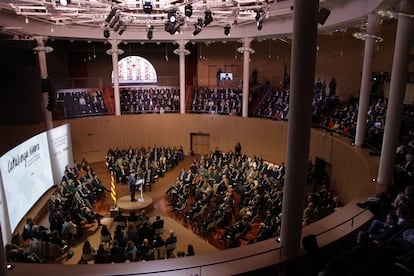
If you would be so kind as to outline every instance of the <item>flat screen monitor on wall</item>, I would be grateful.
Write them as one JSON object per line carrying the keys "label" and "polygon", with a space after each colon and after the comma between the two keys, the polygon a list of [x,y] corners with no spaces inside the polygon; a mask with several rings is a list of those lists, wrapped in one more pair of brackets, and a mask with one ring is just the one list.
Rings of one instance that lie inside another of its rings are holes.
{"label": "flat screen monitor on wall", "polygon": [[229,72],[224,72],[226,73],[220,73],[220,80],[233,80],[233,74]]}

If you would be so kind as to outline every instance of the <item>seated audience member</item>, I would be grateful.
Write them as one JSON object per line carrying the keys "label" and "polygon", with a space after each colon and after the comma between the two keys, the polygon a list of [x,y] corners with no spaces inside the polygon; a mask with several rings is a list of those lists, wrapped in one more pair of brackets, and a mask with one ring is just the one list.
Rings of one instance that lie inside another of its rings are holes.
{"label": "seated audience member", "polygon": [[94,256],[94,263],[96,264],[109,263],[111,260],[109,252],[106,250],[104,244],[101,243],[99,246],[97,251],[95,255]]}
{"label": "seated audience member", "polygon": [[170,230],[169,233],[169,237],[165,240],[165,244],[167,248],[167,256],[168,258],[173,257],[173,254],[175,250],[175,247],[169,248],[169,244],[171,246],[177,243],[177,237],[175,236],[175,232],[172,230]]}
{"label": "seated audience member", "polygon": [[384,221],[377,220],[373,220],[370,225],[367,232],[371,240],[376,241],[382,241],[390,237],[391,237],[391,235],[395,233],[397,226],[397,217],[394,213],[390,213],[386,216],[386,220]]}
{"label": "seated audience member", "polygon": [[394,183],[398,186],[404,186],[408,184],[413,183],[412,182],[414,178],[414,154],[410,152],[406,153],[404,162],[399,164],[395,165],[394,176]]}
{"label": "seated audience member", "polygon": [[136,260],[137,252],[138,252],[137,248],[132,240],[129,240],[124,250],[124,253],[126,257],[127,261],[131,262],[135,262]]}
{"label": "seated audience member", "polygon": [[29,263],[40,263],[40,259],[38,258],[36,254],[29,254],[25,253],[23,248],[21,247],[19,247],[16,252],[16,253],[14,257],[14,261],[18,262]]}
{"label": "seated audience member", "polygon": [[363,203],[357,203],[357,206],[364,209],[369,209],[377,220],[384,220],[387,214],[390,212],[392,207],[390,202],[389,197],[386,193],[383,192],[378,194],[377,193],[376,197],[369,200]]}
{"label": "seated audience member", "polygon": [[149,243],[148,239],[144,239],[142,243],[142,244],[137,247],[138,252],[137,255],[137,259],[141,261],[148,261],[153,259],[153,251],[152,247]]}
{"label": "seated audience member", "polygon": [[105,248],[109,248],[110,245],[112,241],[112,237],[110,232],[105,224],[103,224],[100,233],[100,241],[107,247]]}
{"label": "seated audience member", "polygon": [[192,244],[188,244],[187,249],[186,257],[187,256],[193,256],[195,255],[195,251],[193,246]]}
{"label": "seated audience member", "polygon": [[137,224],[132,223],[128,223],[126,230],[126,240],[130,240],[134,242],[136,244],[138,244],[138,229],[136,225]]}
{"label": "seated audience member", "polygon": [[67,216],[63,225],[62,230],[62,237],[69,241],[70,241],[78,237],[79,235],[79,227],[71,220],[70,216]]}
{"label": "seated audience member", "polygon": [[131,211],[129,217],[127,218],[128,222],[131,222],[137,224],[139,221],[139,217],[137,216],[135,211]]}
{"label": "seated audience member", "polygon": [[124,229],[121,225],[117,225],[114,234],[114,241],[117,241],[118,245],[122,247],[125,247],[126,245],[126,235]]}
{"label": "seated audience member", "polygon": [[89,240],[86,240],[83,245],[82,250],[82,255],[81,259],[87,262],[92,261],[94,260],[94,256],[96,255],[97,250],[90,244]]}
{"label": "seated audience member", "polygon": [[160,234],[156,234],[158,235],[155,235],[154,240],[152,244],[153,247],[156,248],[165,246],[165,242],[161,235]]}
{"label": "seated audience member", "polygon": [[144,209],[143,211],[142,209],[140,216],[138,217],[139,221],[139,222],[140,225],[144,225],[145,223],[149,223],[149,217]]}
{"label": "seated audience member", "polygon": [[151,224],[153,225],[151,225],[154,230],[159,229],[163,229],[164,227],[164,220],[162,219],[161,218],[159,215],[157,215],[155,221]]}
{"label": "seated audience member", "polygon": [[60,238],[59,234],[60,233],[56,230],[51,233],[51,234],[49,242],[51,246],[54,245],[55,245],[56,250],[52,255],[56,254],[56,255],[52,257],[58,257],[61,253],[65,245],[65,242]]}
{"label": "seated audience member", "polygon": [[127,221],[126,217],[122,215],[122,211],[120,209],[117,214],[114,218],[114,220],[115,226],[119,225],[123,227],[126,227],[127,223]]}
{"label": "seated audience member", "polygon": [[125,262],[125,259],[124,248],[118,245],[118,242],[115,240],[111,249],[110,250],[110,254],[111,262],[116,263],[121,263]]}
{"label": "seated audience member", "polygon": [[32,222],[32,218],[27,218],[24,227],[22,235],[23,240],[31,239],[33,234],[33,229],[34,223]]}

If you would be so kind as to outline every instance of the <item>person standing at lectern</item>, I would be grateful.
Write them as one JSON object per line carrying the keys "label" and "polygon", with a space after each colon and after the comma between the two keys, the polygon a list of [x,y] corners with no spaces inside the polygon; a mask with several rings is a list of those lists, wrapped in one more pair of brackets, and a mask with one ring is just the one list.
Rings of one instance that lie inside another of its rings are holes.
{"label": "person standing at lectern", "polygon": [[130,190],[131,202],[132,202],[136,201],[135,197],[136,183],[135,171],[132,170],[130,173],[129,177],[128,175],[129,192]]}

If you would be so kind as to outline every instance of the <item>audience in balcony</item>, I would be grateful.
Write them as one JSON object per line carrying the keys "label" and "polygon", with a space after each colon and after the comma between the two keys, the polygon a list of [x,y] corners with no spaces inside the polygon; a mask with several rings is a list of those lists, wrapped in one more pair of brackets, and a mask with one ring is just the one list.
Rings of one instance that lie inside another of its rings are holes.
{"label": "audience in balcony", "polygon": [[179,112],[180,107],[180,92],[178,88],[171,87],[167,88],[161,87],[156,87],[144,88],[141,87],[137,88],[122,88],[120,91],[121,103],[121,111],[123,114],[134,113],[154,113],[175,112]]}
{"label": "audience in balcony", "polygon": [[66,92],[58,92],[58,96],[57,103],[62,103],[64,110],[65,118],[69,118],[91,116],[107,114],[108,112],[107,108],[104,101],[103,92],[98,89],[93,90],[90,89],[86,90],[81,91],[77,90]]}
{"label": "audience in balcony", "polygon": [[236,115],[241,115],[242,97],[242,91],[237,88],[215,88],[199,87],[194,89],[193,96],[193,100],[191,110],[192,112],[201,113],[225,114]]}

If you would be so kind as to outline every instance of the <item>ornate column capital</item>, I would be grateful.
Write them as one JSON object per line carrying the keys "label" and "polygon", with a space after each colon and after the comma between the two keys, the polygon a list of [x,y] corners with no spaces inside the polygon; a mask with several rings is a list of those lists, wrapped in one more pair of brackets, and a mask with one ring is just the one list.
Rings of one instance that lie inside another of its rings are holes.
{"label": "ornate column capital", "polygon": [[190,53],[191,52],[187,49],[183,48],[179,47],[181,48],[178,48],[174,50],[173,51],[174,54],[179,55],[183,54],[184,55],[189,55]]}
{"label": "ornate column capital", "polygon": [[53,51],[54,49],[52,47],[48,46],[36,46],[38,47],[34,47],[33,50],[35,53],[42,52],[49,53]]}
{"label": "ornate column capital", "polygon": [[249,47],[241,47],[237,48],[237,50],[238,52],[243,54],[245,52],[249,52],[250,54],[254,54],[255,52],[255,50]]}
{"label": "ornate column capital", "polygon": [[188,40],[180,40],[176,41],[179,46],[177,49],[173,50],[173,53],[177,55],[181,55],[181,54],[185,55],[189,55],[190,53],[190,51],[189,50],[185,48],[185,46],[188,42]]}
{"label": "ornate column capital", "polygon": [[49,53],[53,51],[54,50],[53,48],[49,46],[45,46],[44,40],[45,42],[47,39],[47,37],[43,36],[36,36],[35,39],[37,43],[38,46],[34,47],[33,50],[36,53],[42,52]]}
{"label": "ornate column capital", "polygon": [[243,54],[245,52],[249,52],[250,54],[254,54],[255,52],[255,50],[250,47],[250,45],[253,40],[253,38],[245,37],[246,38],[242,38],[240,42],[242,43],[242,47],[237,48],[237,50],[238,52]]}
{"label": "ornate column capital", "polygon": [[124,52],[124,50],[117,48],[113,48],[109,49],[105,52],[109,55],[113,55],[115,53],[119,54],[117,55],[122,55]]}

